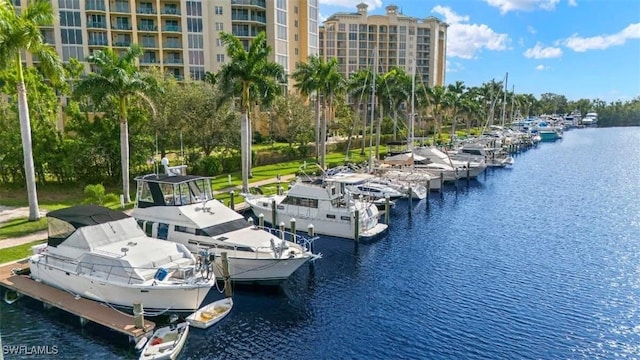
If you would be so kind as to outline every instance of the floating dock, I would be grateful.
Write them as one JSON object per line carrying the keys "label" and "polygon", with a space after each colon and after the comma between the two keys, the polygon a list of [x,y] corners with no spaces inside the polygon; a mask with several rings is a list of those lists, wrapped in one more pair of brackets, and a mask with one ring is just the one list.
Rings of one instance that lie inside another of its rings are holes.
{"label": "floating dock", "polygon": [[136,328],[134,324],[134,317],[123,313],[98,302],[76,296],[43,283],[35,281],[28,276],[15,274],[13,270],[28,271],[28,259],[0,266],[0,285],[10,290],[43,302],[43,304],[55,307],[80,317],[82,324],[89,321],[102,325],[120,333],[127,335],[137,340],[144,336],[155,328],[155,323],[145,319],[144,329]]}

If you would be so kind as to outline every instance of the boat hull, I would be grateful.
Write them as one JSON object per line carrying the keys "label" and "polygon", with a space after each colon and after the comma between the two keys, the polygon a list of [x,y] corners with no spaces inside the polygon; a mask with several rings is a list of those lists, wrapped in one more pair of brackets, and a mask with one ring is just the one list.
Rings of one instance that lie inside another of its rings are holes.
{"label": "boat hull", "polygon": [[192,311],[200,307],[214,282],[198,285],[194,284],[174,285],[167,285],[160,282],[152,286],[110,282],[100,278],[92,277],[64,270],[44,264],[36,256],[30,260],[31,277],[35,280],[71,293],[116,307],[131,309],[134,303],[142,303],[145,309],[151,310]]}
{"label": "boat hull", "polygon": [[[175,360],[184,347],[189,331],[189,327],[188,323],[177,324],[176,330],[169,327],[160,328],[155,331],[152,337],[145,346],[142,351],[139,358],[141,360]],[[178,339],[154,345],[154,338],[166,338],[172,335]]]}
{"label": "boat hull", "polygon": [[[187,317],[186,320],[191,326],[203,329],[205,329],[217,323],[227,316],[231,311],[233,306],[233,302],[232,298],[224,298],[216,301],[203,307]],[[203,317],[203,313],[206,313],[209,312],[213,314],[210,318]]]}
{"label": "boat hull", "polygon": [[[251,259],[229,256],[229,271],[231,280],[235,282],[269,284],[277,284],[286,280],[300,267],[309,261],[310,257],[286,259]],[[221,257],[216,256],[214,270],[217,279],[221,279],[223,276],[220,270],[222,267],[222,262]],[[234,253],[230,249],[228,253]]]}
{"label": "boat hull", "polygon": [[[290,219],[295,217],[297,230],[305,231],[312,224],[316,234],[345,238],[355,240],[355,221],[349,216],[345,215],[343,220],[341,215],[336,215],[335,218],[325,220],[314,214],[301,212],[289,213],[284,210],[278,210],[275,223],[283,222],[288,230],[289,229]],[[359,235],[360,238],[368,238],[378,236],[387,229],[387,225],[378,223],[377,217],[368,219],[368,223],[363,224],[359,224],[360,228]],[[272,209],[265,207],[259,205],[265,203],[265,201],[258,199],[249,200],[248,198],[247,202],[256,216],[272,214]],[[271,224],[272,220],[265,216],[265,222]],[[267,204],[272,201],[268,200]]]}

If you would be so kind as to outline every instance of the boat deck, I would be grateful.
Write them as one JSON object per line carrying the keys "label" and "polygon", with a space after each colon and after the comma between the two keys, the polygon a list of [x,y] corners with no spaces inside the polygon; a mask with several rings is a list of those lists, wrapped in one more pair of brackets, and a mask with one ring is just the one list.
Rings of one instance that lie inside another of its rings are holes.
{"label": "boat deck", "polygon": [[0,285],[4,287],[35,299],[85,319],[104,326],[121,333],[138,339],[155,328],[155,323],[145,319],[145,330],[136,328],[134,324],[134,317],[123,313],[98,302],[83,298],[77,298],[72,294],[33,280],[29,277],[24,275],[14,275],[12,269],[28,270],[28,260],[21,260],[21,261],[0,266]]}

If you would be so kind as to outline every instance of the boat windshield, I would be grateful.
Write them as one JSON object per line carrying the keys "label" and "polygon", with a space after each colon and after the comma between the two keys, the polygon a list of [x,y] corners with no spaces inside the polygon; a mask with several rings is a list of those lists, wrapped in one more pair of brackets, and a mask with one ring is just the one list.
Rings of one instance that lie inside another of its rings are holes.
{"label": "boat windshield", "polygon": [[214,225],[206,228],[202,230],[203,234],[208,236],[213,237],[226,233],[246,228],[250,226],[248,222],[243,218],[238,219],[223,223]]}

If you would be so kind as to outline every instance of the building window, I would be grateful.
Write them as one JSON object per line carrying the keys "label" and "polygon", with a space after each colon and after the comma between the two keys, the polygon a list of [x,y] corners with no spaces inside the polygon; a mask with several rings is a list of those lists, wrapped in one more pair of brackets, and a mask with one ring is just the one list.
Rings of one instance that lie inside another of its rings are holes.
{"label": "building window", "polygon": [[203,28],[203,26],[202,19],[198,18],[189,18],[187,19],[188,31],[191,32],[202,32]]}
{"label": "building window", "polygon": [[188,37],[188,44],[190,49],[203,49],[203,36],[198,34],[189,34]]}
{"label": "building window", "polygon": [[81,27],[80,12],[74,11],[76,12],[68,11],[60,11],[60,26]]}
{"label": "building window", "polygon": [[215,6],[215,14],[218,15],[223,15],[223,7],[221,6]]}
{"label": "building window", "polygon": [[223,25],[224,24],[220,22],[216,22],[215,25],[216,32],[217,31],[222,31],[224,30]]}
{"label": "building window", "polygon": [[296,6],[294,6],[294,13],[297,14],[298,12],[298,7]]}
{"label": "building window", "polygon": [[204,65],[204,52],[200,50],[192,50],[190,51],[189,52],[189,64],[192,65]]}
{"label": "building window", "polygon": [[221,38],[217,38],[216,41],[216,46],[220,47],[223,46],[223,43]]}
{"label": "building window", "polygon": [[68,29],[61,29],[62,44],[81,44],[83,43],[82,38],[82,30]]}
{"label": "building window", "polygon": [[224,58],[224,54],[217,54],[216,57],[217,62],[220,63],[224,62],[225,61]]}
{"label": "building window", "polygon": [[298,48],[295,48],[294,50],[294,54],[297,55],[299,54],[299,52]]}
{"label": "building window", "polygon": [[299,40],[298,34],[294,34],[294,40],[297,41]]}
{"label": "building window", "polygon": [[298,20],[294,20],[294,27],[298,27]]}
{"label": "building window", "polygon": [[[197,1],[187,1],[186,3],[186,7],[187,15],[190,16],[202,16],[202,6],[201,2]],[[177,7],[176,10],[177,12]]]}

